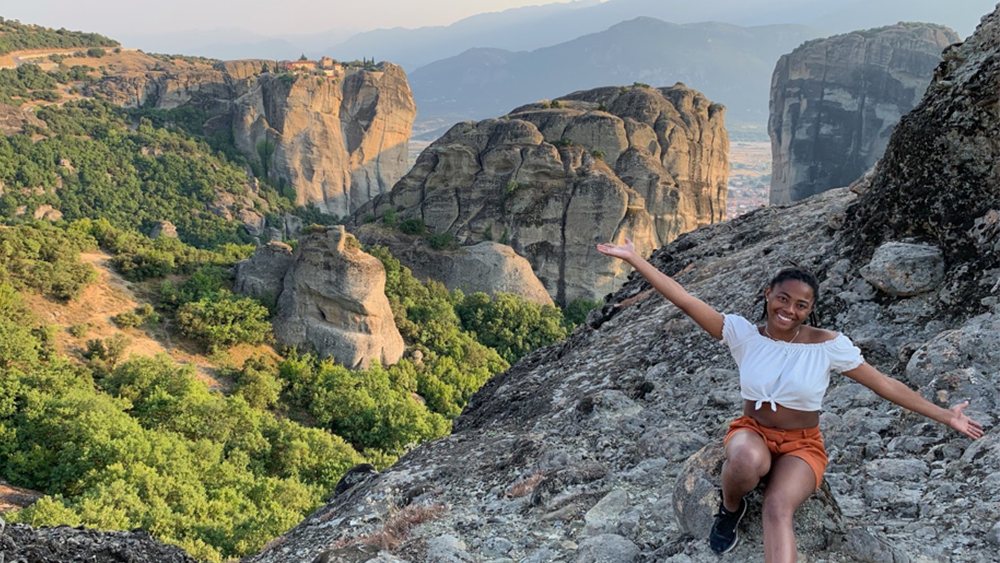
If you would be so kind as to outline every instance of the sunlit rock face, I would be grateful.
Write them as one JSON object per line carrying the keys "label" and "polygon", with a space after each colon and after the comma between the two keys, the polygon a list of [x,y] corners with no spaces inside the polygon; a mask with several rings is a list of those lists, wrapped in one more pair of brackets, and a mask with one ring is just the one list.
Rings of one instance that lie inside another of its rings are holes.
{"label": "sunlit rock face", "polygon": [[864,174],[884,153],[894,126],[919,102],[941,57],[942,49],[960,39],[952,30],[938,25],[901,23],[896,25],[810,41],[779,59],[772,78],[769,129],[772,145],[772,177],[770,200],[772,204],[788,204],[832,188],[847,186]]}
{"label": "sunlit rock face", "polygon": [[393,189],[353,215],[352,224],[358,226],[371,217],[382,217],[390,210],[402,220],[421,219],[433,233],[450,233],[466,246],[490,239],[508,245],[527,260],[553,299],[562,305],[576,299],[598,300],[621,285],[628,270],[619,262],[599,254],[594,247],[598,242],[633,240],[644,255],[684,232],[724,219],[728,170],[728,137],[724,127],[725,108],[682,84],[667,88],[617,87],[578,92],[549,102],[525,105],[500,118],[458,124],[421,153],[413,169]]}
{"label": "sunlit rock face", "polygon": [[296,204],[313,204],[329,214],[344,216],[391,187],[406,173],[408,142],[416,109],[403,69],[386,61],[373,68],[346,68],[336,76],[276,72],[275,61],[243,60],[220,62],[211,67],[156,61],[157,66],[147,70],[113,74],[89,89],[123,106],[168,109],[190,106],[206,111],[211,117],[205,124],[206,133],[230,132],[239,151],[276,185],[293,190]]}

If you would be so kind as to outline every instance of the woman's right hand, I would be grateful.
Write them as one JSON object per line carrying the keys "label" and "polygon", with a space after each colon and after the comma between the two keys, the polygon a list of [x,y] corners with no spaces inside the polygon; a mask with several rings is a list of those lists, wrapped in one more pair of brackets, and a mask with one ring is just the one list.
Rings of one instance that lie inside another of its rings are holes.
{"label": "woman's right hand", "polygon": [[596,249],[603,254],[628,261],[632,257],[636,256],[635,249],[635,244],[626,236],[624,245],[618,245],[606,243],[598,244]]}

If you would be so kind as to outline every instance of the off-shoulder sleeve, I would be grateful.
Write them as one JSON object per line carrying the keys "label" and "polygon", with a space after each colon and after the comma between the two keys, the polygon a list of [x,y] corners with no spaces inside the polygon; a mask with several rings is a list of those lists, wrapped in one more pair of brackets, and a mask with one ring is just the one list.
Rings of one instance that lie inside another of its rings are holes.
{"label": "off-shoulder sleeve", "polygon": [[729,348],[738,366],[741,362],[743,353],[743,345],[747,339],[757,333],[757,327],[741,316],[732,314],[725,314],[723,329],[722,340]]}
{"label": "off-shoulder sleeve", "polygon": [[830,364],[831,369],[841,372],[852,370],[865,361],[859,348],[853,344],[851,340],[843,334],[839,334],[835,339],[831,341],[827,347]]}

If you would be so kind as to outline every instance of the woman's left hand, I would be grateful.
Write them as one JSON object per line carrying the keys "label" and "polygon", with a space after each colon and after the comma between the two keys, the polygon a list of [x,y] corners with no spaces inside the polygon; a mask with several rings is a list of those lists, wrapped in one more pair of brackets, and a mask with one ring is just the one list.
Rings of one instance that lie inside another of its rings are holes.
{"label": "woman's left hand", "polygon": [[949,410],[954,414],[948,425],[957,431],[975,439],[982,437],[983,433],[983,428],[982,424],[969,418],[963,412],[970,404],[968,400],[964,402],[953,406]]}

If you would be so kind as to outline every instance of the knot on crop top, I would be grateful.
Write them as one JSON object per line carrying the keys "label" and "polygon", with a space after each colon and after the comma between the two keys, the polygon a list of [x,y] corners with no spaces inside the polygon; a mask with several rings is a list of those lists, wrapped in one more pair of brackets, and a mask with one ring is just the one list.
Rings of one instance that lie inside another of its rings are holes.
{"label": "knot on crop top", "polygon": [[842,372],[854,369],[864,362],[861,352],[845,335],[839,334],[832,340],[820,343],[792,343],[777,341],[760,334],[757,327],[739,315],[728,314],[724,316],[723,339],[739,368],[741,393],[744,399],[754,401],[758,410],[766,403],[770,403],[772,410],[777,410],[777,404],[796,410],[816,411],[821,409],[823,396],[829,384],[829,375],[831,370]]}

